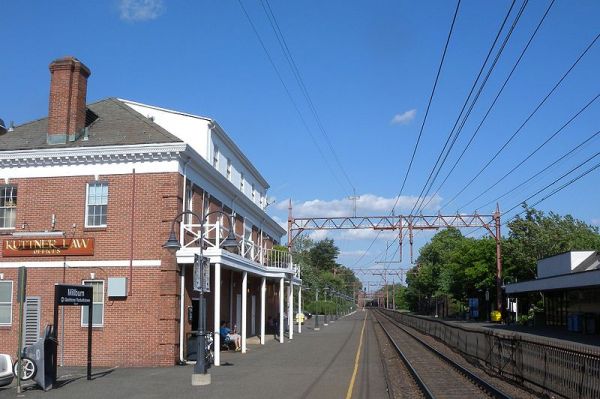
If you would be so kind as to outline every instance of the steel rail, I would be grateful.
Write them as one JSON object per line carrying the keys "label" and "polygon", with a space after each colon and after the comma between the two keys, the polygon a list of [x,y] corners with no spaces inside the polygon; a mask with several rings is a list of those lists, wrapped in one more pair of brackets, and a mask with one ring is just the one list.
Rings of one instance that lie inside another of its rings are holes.
{"label": "steel rail", "polygon": [[512,399],[512,397],[489,383],[454,361],[431,346],[404,328],[400,323],[381,311],[377,311],[393,324],[433,353],[435,354],[476,385],[481,389],[495,398],[502,399]]}
{"label": "steel rail", "polygon": [[376,320],[379,324],[403,362],[406,367],[411,374],[424,395],[428,399],[435,399],[434,395],[428,387],[427,385],[414,368],[403,352],[396,343],[393,339],[388,331],[378,319]]}

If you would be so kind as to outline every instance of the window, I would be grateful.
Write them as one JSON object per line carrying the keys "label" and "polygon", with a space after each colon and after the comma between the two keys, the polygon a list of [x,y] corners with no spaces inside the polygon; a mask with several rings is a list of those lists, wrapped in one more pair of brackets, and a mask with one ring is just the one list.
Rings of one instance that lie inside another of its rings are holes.
{"label": "window", "polygon": [[265,203],[265,196],[262,194],[261,193],[260,200],[260,206],[263,207],[264,207]]}
{"label": "window", "polygon": [[[94,287],[93,288],[92,302],[93,302],[93,316],[92,327],[103,327],[104,299],[104,281],[100,280],[84,280],[82,284]],[[81,323],[82,327],[88,327],[88,309],[86,305],[81,308]]]}
{"label": "window", "polygon": [[256,193],[254,184],[252,184],[251,187],[251,193],[252,201],[255,202],[256,202]]}
{"label": "window", "polygon": [[0,186],[0,228],[14,228],[16,223],[17,192],[17,187],[10,185]]}
{"label": "window", "polygon": [[2,280],[0,283],[0,325],[6,326],[12,324],[12,297],[13,281],[8,281]]}
{"label": "window", "polygon": [[240,191],[244,192],[244,186],[245,182],[244,175],[242,172],[240,175]]}
{"label": "window", "polygon": [[215,167],[218,171],[219,167],[219,149],[217,145],[214,145],[213,150],[213,167]]}
{"label": "window", "polygon": [[94,182],[92,183],[88,183],[87,187],[86,220],[85,227],[105,227],[107,224],[107,213],[108,191],[108,182]]}
{"label": "window", "polygon": [[231,173],[232,165],[231,160],[228,159],[227,162],[226,176],[228,180],[231,180]]}

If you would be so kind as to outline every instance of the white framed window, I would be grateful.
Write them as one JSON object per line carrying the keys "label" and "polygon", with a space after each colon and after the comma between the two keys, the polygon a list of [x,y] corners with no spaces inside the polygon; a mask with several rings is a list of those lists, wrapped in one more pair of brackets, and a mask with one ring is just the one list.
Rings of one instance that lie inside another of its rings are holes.
{"label": "white framed window", "polygon": [[219,147],[215,144],[213,147],[213,167],[218,170],[219,168],[219,158],[220,154],[219,151]]}
{"label": "white framed window", "polygon": [[226,174],[227,179],[231,181],[232,171],[232,165],[231,160],[227,159],[227,163]]}
{"label": "white framed window", "polygon": [[108,186],[108,182],[93,182],[87,184],[86,193],[86,204],[85,227],[105,227],[107,223]]}
{"label": "white framed window", "polygon": [[[84,280],[83,285],[93,286],[92,302],[93,304],[92,327],[102,327],[104,319],[104,280]],[[81,308],[81,327],[88,327],[88,309],[86,305]]]}
{"label": "white framed window", "polygon": [[0,326],[8,326],[12,325],[12,299],[13,281],[7,280],[0,280]]}
{"label": "white framed window", "polygon": [[256,203],[256,192],[254,184],[252,182],[251,187],[251,196],[252,202]]}
{"label": "white framed window", "polygon": [[240,175],[240,191],[244,192],[245,180],[244,175],[242,172]]}
{"label": "white framed window", "polygon": [[0,187],[0,229],[11,229],[15,228],[16,220],[17,196],[17,187],[13,185],[4,185]]}
{"label": "white framed window", "polygon": [[265,196],[262,194],[261,193],[260,200],[260,204],[261,208],[264,208],[265,204]]}

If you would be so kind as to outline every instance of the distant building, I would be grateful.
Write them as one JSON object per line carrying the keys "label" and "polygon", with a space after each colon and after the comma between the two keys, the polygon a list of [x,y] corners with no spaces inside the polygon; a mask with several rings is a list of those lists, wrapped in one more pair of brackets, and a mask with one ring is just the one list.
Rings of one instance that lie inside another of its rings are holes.
{"label": "distant building", "polygon": [[[54,283],[93,285],[94,363],[99,365],[146,366],[171,365],[195,356],[195,334],[198,329],[199,297],[192,285],[192,263],[202,240],[211,264],[210,294],[207,298],[207,330],[216,332],[222,319],[237,325],[246,337],[260,336],[267,316],[282,317],[285,310],[282,292],[287,285],[286,303],[292,303],[290,288],[300,284],[298,271],[287,253],[273,249],[286,231],[265,212],[268,183],[215,120],[112,97],[86,105],[87,82],[91,71],[76,58],[68,57],[51,62],[49,116],[0,132],[0,353],[16,354],[18,325],[17,270],[24,265],[28,270],[24,324],[26,345],[35,342],[46,325],[53,323]],[[75,308],[66,308],[59,324],[59,363],[66,365],[85,365],[87,313]],[[239,247],[232,252],[218,248],[231,227],[228,219],[216,214],[207,218],[202,239],[199,233],[200,221],[187,214],[176,226],[182,248],[174,255],[161,247],[169,235],[172,220],[182,210],[191,210],[202,218],[216,209],[231,214]]]}
{"label": "distant building", "polygon": [[571,251],[537,261],[537,279],[509,284],[505,288],[507,297],[514,298],[534,292],[539,292],[544,296],[545,325],[565,327],[572,331],[579,331],[589,333],[599,333],[598,324],[600,320],[600,253],[596,251]]}

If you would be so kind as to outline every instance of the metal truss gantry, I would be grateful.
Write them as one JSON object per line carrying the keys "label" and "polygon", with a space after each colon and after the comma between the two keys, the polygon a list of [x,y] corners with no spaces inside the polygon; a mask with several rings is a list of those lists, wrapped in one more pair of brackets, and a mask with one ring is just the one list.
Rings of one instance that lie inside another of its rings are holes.
{"label": "metal truss gantry", "polygon": [[504,302],[502,298],[502,269],[501,246],[501,214],[498,204],[493,214],[469,214],[443,215],[439,214],[435,215],[404,215],[370,216],[332,217],[306,217],[294,218],[292,212],[292,204],[290,199],[288,210],[288,247],[291,252],[293,242],[300,234],[306,231],[323,230],[344,230],[367,229],[379,231],[389,230],[398,232],[400,260],[402,260],[402,248],[405,231],[408,231],[411,263],[413,263],[413,230],[436,230],[444,228],[484,228],[496,241],[496,273],[497,309],[504,311]]}

